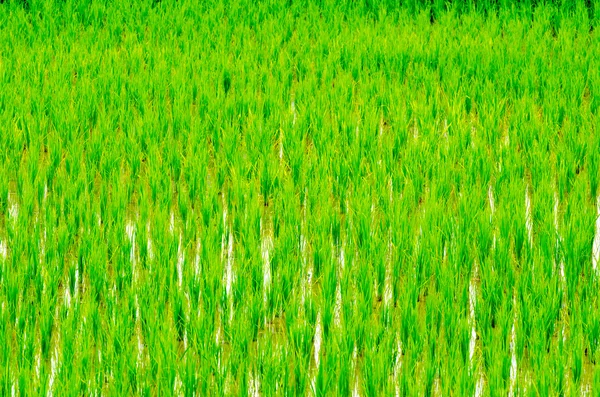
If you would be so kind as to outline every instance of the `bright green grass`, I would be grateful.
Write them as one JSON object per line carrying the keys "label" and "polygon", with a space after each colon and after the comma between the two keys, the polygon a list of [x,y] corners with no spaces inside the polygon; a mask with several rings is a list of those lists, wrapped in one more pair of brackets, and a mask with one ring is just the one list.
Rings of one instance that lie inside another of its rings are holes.
{"label": "bright green grass", "polygon": [[598,394],[600,389],[600,313],[593,244],[600,236],[597,222],[600,167],[600,42],[581,3],[567,13],[544,5],[526,12],[509,4],[496,13],[446,11],[432,25],[428,9],[366,11],[361,8],[267,3],[257,6],[218,3],[199,8],[193,1],[159,3],[31,2],[28,11],[14,2],[0,6],[0,395],[343,395],[563,395]]}

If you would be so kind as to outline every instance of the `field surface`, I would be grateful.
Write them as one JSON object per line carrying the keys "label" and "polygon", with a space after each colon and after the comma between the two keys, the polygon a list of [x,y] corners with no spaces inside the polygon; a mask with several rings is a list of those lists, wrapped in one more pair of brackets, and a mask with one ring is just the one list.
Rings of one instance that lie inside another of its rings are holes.
{"label": "field surface", "polygon": [[413,1],[400,6],[373,2],[250,2],[29,0],[0,3],[0,396],[224,395],[229,396],[592,396],[600,394],[600,118],[600,38],[590,3],[559,4],[504,1],[476,4]]}

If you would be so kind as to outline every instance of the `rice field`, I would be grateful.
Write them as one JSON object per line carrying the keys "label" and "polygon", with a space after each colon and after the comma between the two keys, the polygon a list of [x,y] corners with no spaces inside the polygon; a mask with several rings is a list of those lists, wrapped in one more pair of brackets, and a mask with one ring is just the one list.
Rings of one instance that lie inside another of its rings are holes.
{"label": "rice field", "polygon": [[282,1],[248,2],[27,0],[0,3],[0,396],[118,395],[237,396],[592,396],[600,394],[600,118],[600,39],[595,28],[593,2],[384,2]]}

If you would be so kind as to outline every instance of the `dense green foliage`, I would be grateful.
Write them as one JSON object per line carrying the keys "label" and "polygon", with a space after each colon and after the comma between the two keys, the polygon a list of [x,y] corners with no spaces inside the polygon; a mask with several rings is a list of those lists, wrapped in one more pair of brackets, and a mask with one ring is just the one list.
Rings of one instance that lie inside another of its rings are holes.
{"label": "dense green foliage", "polygon": [[600,391],[600,326],[598,262],[593,245],[600,243],[599,197],[600,157],[600,43],[585,3],[518,5],[505,1],[489,2],[498,12],[484,12],[469,3],[437,3],[434,23],[430,5],[407,2],[399,8],[378,3],[290,2],[247,3],[145,2],[29,2],[11,1],[0,7],[0,395],[320,395],[578,395]]}

